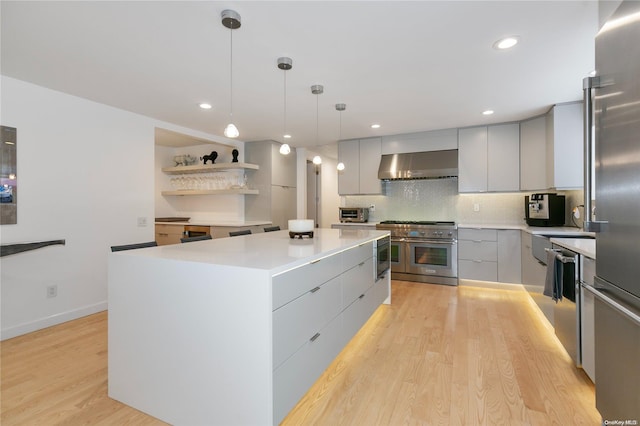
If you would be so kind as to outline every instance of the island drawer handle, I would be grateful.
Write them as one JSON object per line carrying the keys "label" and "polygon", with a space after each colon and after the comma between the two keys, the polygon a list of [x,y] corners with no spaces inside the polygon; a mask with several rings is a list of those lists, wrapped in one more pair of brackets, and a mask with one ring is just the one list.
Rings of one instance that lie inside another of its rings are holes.
{"label": "island drawer handle", "polygon": [[158,235],[164,236],[168,236],[168,233],[158,233]]}
{"label": "island drawer handle", "polygon": [[365,294],[361,294],[359,297],[359,299],[361,299],[365,297]]}
{"label": "island drawer handle", "polygon": [[314,293],[318,291],[319,289],[320,291],[320,287],[318,286],[310,290],[311,293]]}
{"label": "island drawer handle", "polygon": [[310,264],[314,264],[319,262],[323,259],[316,259],[318,260],[314,260],[310,262]]}
{"label": "island drawer handle", "polygon": [[360,267],[364,265],[366,263],[364,261],[358,264],[360,265],[357,266],[361,266]]}
{"label": "island drawer handle", "polygon": [[317,333],[313,336],[310,339],[311,342],[313,342],[318,338],[320,337],[320,333],[319,332]]}

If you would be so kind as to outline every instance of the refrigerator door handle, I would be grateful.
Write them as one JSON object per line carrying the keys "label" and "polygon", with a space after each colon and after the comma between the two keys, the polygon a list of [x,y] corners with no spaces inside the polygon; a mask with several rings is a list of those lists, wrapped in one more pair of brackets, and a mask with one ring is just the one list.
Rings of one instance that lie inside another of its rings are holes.
{"label": "refrigerator door handle", "polygon": [[583,79],[583,116],[584,130],[583,128],[584,142],[584,207],[585,217],[583,227],[585,231],[594,232],[602,232],[607,229],[608,221],[597,221],[591,219],[593,218],[592,201],[593,197],[592,176],[594,136],[593,131],[594,120],[593,107],[593,98],[595,89],[601,87],[600,77],[587,77]]}
{"label": "refrigerator door handle", "polygon": [[583,288],[591,293],[600,300],[615,310],[621,313],[630,319],[638,325],[640,325],[640,316],[634,312],[600,291],[597,289],[588,285],[583,286]]}

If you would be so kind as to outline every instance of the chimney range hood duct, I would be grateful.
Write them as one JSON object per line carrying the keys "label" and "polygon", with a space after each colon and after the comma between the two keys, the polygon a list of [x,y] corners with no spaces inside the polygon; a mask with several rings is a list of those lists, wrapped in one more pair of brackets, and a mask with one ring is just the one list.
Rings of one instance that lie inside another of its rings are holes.
{"label": "chimney range hood duct", "polygon": [[452,178],[458,176],[458,149],[447,150],[383,155],[382,156],[378,172],[378,178],[382,180],[402,180],[425,179]]}

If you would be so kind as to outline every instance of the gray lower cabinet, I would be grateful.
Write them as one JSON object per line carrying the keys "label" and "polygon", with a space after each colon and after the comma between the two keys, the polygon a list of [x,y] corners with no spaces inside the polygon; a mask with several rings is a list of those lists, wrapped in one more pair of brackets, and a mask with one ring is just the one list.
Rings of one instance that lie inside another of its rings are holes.
{"label": "gray lower cabinet", "polygon": [[459,229],[458,234],[458,256],[459,278],[466,279],[488,281],[498,281],[497,244],[497,230],[493,229]]}
{"label": "gray lower cabinet", "polygon": [[551,324],[554,325],[554,307],[550,298],[543,296],[543,292],[546,274],[546,266],[540,262],[533,256],[532,249],[532,235],[525,231],[521,231],[521,255],[522,277],[522,283],[529,294]]}
{"label": "gray lower cabinet", "polygon": [[373,260],[373,243],[366,243],[353,248],[294,269],[273,277],[273,360],[274,424],[278,424],[295,405],[377,308],[389,296],[387,279],[375,280],[375,266]]}
{"label": "gray lower cabinet", "polygon": [[497,230],[498,246],[498,281],[504,283],[512,283],[519,284],[522,282],[521,277],[521,253],[520,230]]}
{"label": "gray lower cabinet", "polygon": [[463,228],[458,230],[458,257],[459,279],[465,279],[509,283],[521,283],[520,230],[472,229]]}
{"label": "gray lower cabinet", "polygon": [[582,255],[580,256],[581,264],[580,270],[581,292],[580,298],[581,344],[582,368],[592,381],[595,383],[596,373],[595,368],[595,302],[593,293],[586,289],[585,286],[593,287],[594,283],[595,269],[595,260]]}

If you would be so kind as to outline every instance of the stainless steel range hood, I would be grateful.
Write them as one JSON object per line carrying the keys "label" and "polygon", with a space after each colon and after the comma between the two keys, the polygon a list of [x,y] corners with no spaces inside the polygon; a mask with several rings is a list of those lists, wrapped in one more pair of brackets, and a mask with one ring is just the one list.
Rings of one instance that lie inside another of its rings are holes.
{"label": "stainless steel range hood", "polygon": [[450,178],[458,176],[458,149],[422,152],[382,155],[377,177],[382,180],[401,180],[424,179]]}

